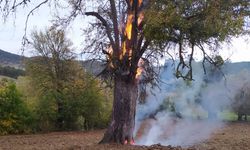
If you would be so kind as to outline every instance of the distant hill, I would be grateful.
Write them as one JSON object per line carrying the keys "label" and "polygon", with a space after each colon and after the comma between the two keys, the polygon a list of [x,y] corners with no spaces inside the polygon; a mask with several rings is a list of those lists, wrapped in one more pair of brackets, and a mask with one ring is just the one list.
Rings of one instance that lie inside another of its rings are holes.
{"label": "distant hill", "polygon": [[[23,69],[24,67],[22,63],[23,60],[28,58],[30,57],[27,57],[11,53],[5,51],[0,49],[0,65],[3,66],[8,66],[13,67],[19,69]],[[79,62],[86,70],[94,75],[96,75],[100,73],[104,68],[105,67],[103,63],[98,61],[86,60],[82,61],[79,61]],[[236,63],[226,63],[222,69],[225,74],[230,74],[244,70],[242,69],[250,70],[250,62],[238,62]],[[171,77],[173,73],[171,70],[170,71],[169,69],[168,73]],[[163,65],[162,67],[164,67]],[[170,62],[171,64],[171,61]]]}
{"label": "distant hill", "polygon": [[80,61],[81,64],[86,71],[94,75],[94,76],[98,75],[102,72],[105,67],[105,64],[104,63],[99,61],[86,60],[84,61]]}
{"label": "distant hill", "polygon": [[231,74],[239,72],[243,70],[249,70],[250,72],[250,62],[236,62],[234,63],[226,63],[223,68],[224,73],[227,74]]}
{"label": "distant hill", "polygon": [[0,65],[3,66],[8,66],[16,68],[23,68],[22,61],[22,60],[26,57],[22,56],[16,54],[10,53],[0,49]]}
{"label": "distant hill", "polygon": [[[29,57],[27,57],[11,53],[5,51],[0,49],[0,66],[7,67],[5,66],[13,67],[17,69],[23,69],[24,67],[23,63],[22,63],[24,59],[29,59]],[[102,63],[97,61],[86,60],[84,61],[79,61],[82,66],[89,72],[95,75],[99,74],[103,68]]]}

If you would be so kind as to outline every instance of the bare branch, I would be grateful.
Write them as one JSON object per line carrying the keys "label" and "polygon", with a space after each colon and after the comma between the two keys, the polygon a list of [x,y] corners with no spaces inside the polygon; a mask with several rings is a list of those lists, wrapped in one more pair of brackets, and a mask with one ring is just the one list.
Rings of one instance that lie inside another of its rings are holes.
{"label": "bare branch", "polygon": [[[79,15],[79,14],[84,15],[84,12],[82,11],[83,7],[83,0],[75,0],[77,1],[72,1],[68,2],[70,3],[71,6],[72,4],[72,10],[68,16],[62,18],[58,16],[56,18],[58,19],[54,20],[54,22],[53,26],[55,27],[62,26],[62,27],[65,28]],[[59,5],[58,3],[57,5]]]}
{"label": "bare branch", "polygon": [[[192,77],[192,66],[191,61],[192,63],[193,55],[194,47],[192,47],[192,50],[189,61],[189,65],[187,65],[184,59],[183,54],[183,44],[182,42],[183,41],[179,42],[179,59],[180,59],[176,69],[176,77],[179,78],[181,77],[182,78],[185,80],[193,80]],[[188,72],[187,73],[183,75],[182,71],[186,68],[188,68]],[[181,66],[181,71],[180,69]]]}
{"label": "bare branch", "polygon": [[115,1],[114,0],[110,0],[111,9],[112,15],[113,26],[114,30],[115,46],[113,49],[115,57],[116,55],[116,58],[119,54],[119,51],[118,53],[120,44],[119,39],[119,32],[117,18],[117,12],[115,4]]}
{"label": "bare branch", "polygon": [[191,77],[190,78],[191,80],[193,75],[192,72],[192,65],[194,50],[194,46],[195,46],[192,42],[191,47],[191,52],[189,60],[189,70],[187,76]]}
{"label": "bare branch", "polygon": [[140,50],[138,57],[141,57],[148,47],[150,45],[151,41],[150,40],[146,40],[143,45],[141,49]]}
{"label": "bare branch", "polygon": [[[23,38],[22,44],[25,45],[27,41],[27,43],[30,43],[27,38],[27,34],[28,22],[31,14],[35,13],[33,12],[35,11],[43,5],[47,3],[48,1],[49,0],[45,0],[39,4],[31,10],[28,14],[26,18],[25,25],[25,32]],[[26,0],[25,0],[22,2],[26,4]]]}
{"label": "bare branch", "polygon": [[24,0],[18,3],[16,3],[16,0],[14,0],[13,4],[11,8],[11,10],[13,10],[17,8],[18,6],[22,5],[26,5],[28,1],[29,2],[31,1],[29,0]]}
{"label": "bare branch", "polygon": [[90,16],[94,16],[95,17],[102,22],[103,25],[106,29],[106,31],[108,38],[109,39],[113,49],[115,48],[115,44],[113,38],[112,37],[111,30],[107,22],[99,13],[95,12],[85,12],[85,15]]}

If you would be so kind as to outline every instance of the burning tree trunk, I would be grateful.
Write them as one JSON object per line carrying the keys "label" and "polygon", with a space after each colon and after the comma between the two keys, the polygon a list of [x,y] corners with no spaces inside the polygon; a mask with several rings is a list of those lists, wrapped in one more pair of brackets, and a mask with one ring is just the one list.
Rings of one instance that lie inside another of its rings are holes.
{"label": "burning tree trunk", "polygon": [[129,143],[133,142],[133,133],[135,122],[136,98],[137,100],[138,94],[138,90],[137,83],[134,81],[125,81],[119,77],[116,77],[115,81],[114,92],[114,97],[113,110],[111,123],[102,140],[101,143],[107,143],[112,142],[124,144],[124,143],[129,142]]}
{"label": "burning tree trunk", "polygon": [[[128,143],[133,144],[133,134],[135,123],[136,102],[138,97],[138,81],[137,83],[138,74],[141,73],[140,68],[138,66],[139,61],[143,53],[149,44],[149,42],[144,41],[144,37],[141,32],[142,30],[141,22],[142,18],[142,12],[138,10],[142,5],[142,0],[129,0],[128,3],[128,8],[126,20],[124,30],[122,33],[121,44],[117,38],[115,38],[115,44],[112,45],[112,50],[107,53],[109,53],[110,67],[114,73],[114,99],[113,106],[112,119],[110,124],[103,138],[100,143],[117,143],[124,144]],[[114,31],[119,31],[115,26],[117,24],[116,19],[116,13],[115,9],[112,9],[113,18],[114,26]],[[111,8],[114,8],[114,1],[111,0]],[[115,37],[119,37],[119,33],[115,32]]]}

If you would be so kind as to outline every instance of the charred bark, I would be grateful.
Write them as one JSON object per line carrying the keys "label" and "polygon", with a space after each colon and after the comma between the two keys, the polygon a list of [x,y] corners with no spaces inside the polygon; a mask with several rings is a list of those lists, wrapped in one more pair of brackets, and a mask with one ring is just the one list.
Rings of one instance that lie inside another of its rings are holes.
{"label": "charred bark", "polygon": [[112,119],[110,124],[103,138],[100,142],[101,143],[118,143],[123,144],[127,142],[129,143],[133,142],[133,132],[135,124],[135,123],[136,101],[138,96],[138,88],[137,84],[135,80],[125,81],[121,78],[116,76],[115,80],[114,91],[114,99],[113,106]]}
{"label": "charred bark", "polygon": [[[138,67],[138,63],[148,45],[148,42],[144,42],[144,50],[141,46],[144,38],[141,37],[141,40],[138,46],[138,42],[139,30],[141,33],[142,28],[138,29],[138,16],[140,12],[138,9],[142,5],[139,1],[135,0],[127,2],[128,6],[127,15],[127,20],[125,23],[126,27],[122,29],[123,36],[122,34],[121,43],[119,43],[118,35],[118,29],[116,9],[115,10],[114,0],[110,0],[111,9],[113,13],[112,19],[114,27],[114,36],[116,45],[113,49],[113,57],[112,61],[114,73],[114,97],[112,117],[111,122],[100,143],[116,143],[120,144],[133,143],[133,134],[135,123],[136,102],[138,97],[138,85],[136,77]],[[141,28],[143,23],[140,23]]]}

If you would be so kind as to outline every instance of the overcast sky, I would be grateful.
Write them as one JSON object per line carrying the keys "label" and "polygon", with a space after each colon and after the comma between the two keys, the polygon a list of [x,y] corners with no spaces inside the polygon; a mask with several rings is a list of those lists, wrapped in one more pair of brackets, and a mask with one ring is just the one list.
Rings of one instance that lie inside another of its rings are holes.
{"label": "overcast sky", "polygon": [[[8,20],[4,25],[2,21],[0,24],[0,49],[13,53],[22,54],[21,47],[22,36],[24,35],[24,31],[26,16],[30,9],[19,9],[16,14],[16,18],[10,16]],[[223,57],[225,59],[229,57],[231,61],[235,62],[244,61],[250,61],[250,37],[245,38],[235,38],[231,45],[225,43],[220,53]],[[30,18],[28,25],[28,30],[27,34],[30,35],[30,31],[34,29],[45,29],[43,28],[50,25],[49,19],[50,21],[52,18],[50,14],[52,11],[48,7],[44,6],[34,13]],[[80,53],[80,49],[82,46],[84,37],[82,35],[81,28],[87,25],[87,21],[77,20],[73,25],[67,32],[68,37],[73,41],[74,47],[78,50],[75,52]],[[23,55],[29,56],[31,55],[30,51],[26,50]]]}
{"label": "overcast sky", "polygon": [[[20,50],[22,46],[21,41],[22,43],[22,38],[25,32],[24,33],[26,17],[30,10],[29,8],[20,8],[16,13],[8,17],[8,18],[7,22],[3,23],[4,22],[0,22],[0,49],[13,53],[20,54],[22,54],[22,51]],[[30,33],[35,29],[36,30],[44,30],[46,26],[47,27],[48,27],[52,24],[50,22],[53,18],[51,14],[53,11],[48,6],[44,5],[45,6],[41,7],[31,15],[28,22],[27,35],[29,37],[30,37]],[[82,28],[85,24],[79,21],[76,21],[75,23],[71,25],[71,27],[67,29],[66,34],[67,32],[67,37],[72,40],[74,48],[78,50],[77,53],[81,53],[79,49],[82,47],[83,38],[81,30]],[[28,56],[32,55],[29,50],[25,50],[23,54]],[[31,7],[37,5],[32,3],[31,3]]]}

